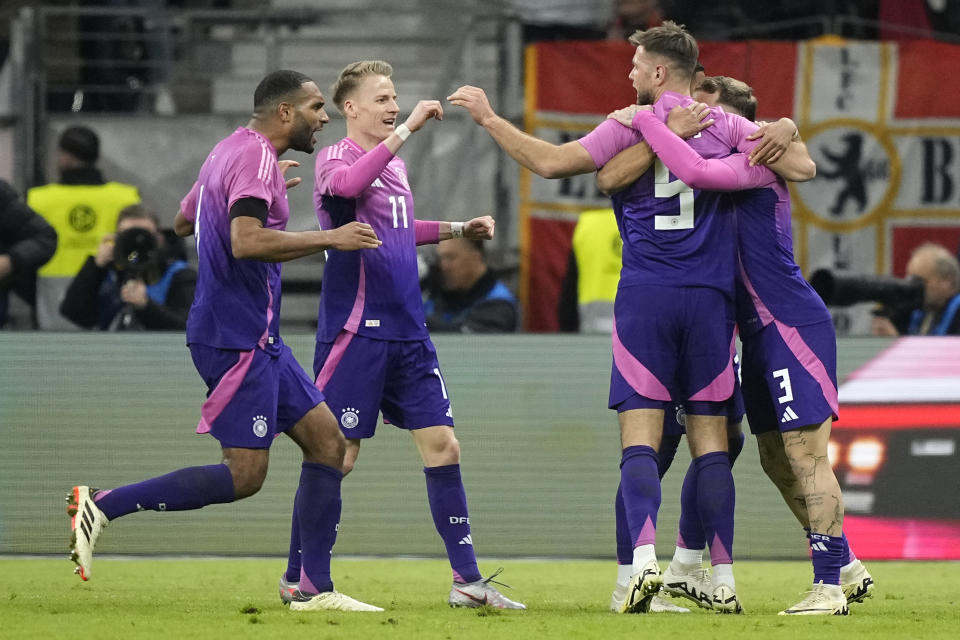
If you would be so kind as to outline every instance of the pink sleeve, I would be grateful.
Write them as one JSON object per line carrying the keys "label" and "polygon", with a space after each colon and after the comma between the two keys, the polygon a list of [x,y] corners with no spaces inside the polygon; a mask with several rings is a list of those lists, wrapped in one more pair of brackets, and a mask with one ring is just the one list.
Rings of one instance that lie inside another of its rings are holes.
{"label": "pink sleeve", "polygon": [[359,197],[362,192],[371,185],[386,167],[395,155],[381,142],[372,150],[364,154],[353,164],[339,163],[337,167],[321,176],[321,163],[317,163],[317,178],[321,193],[352,199]]}
{"label": "pink sleeve", "polygon": [[[276,197],[275,190],[268,182],[277,177],[276,165],[269,167],[262,166],[268,159],[263,153],[263,149],[259,143],[253,142],[233,155],[233,159],[226,167],[224,179],[224,189],[227,200],[227,211],[237,201],[244,198],[253,198],[263,200],[269,209]],[[270,162],[276,162],[271,157]]]}
{"label": "pink sleeve", "polygon": [[190,222],[195,222],[197,204],[198,184],[196,181],[190,190],[181,201],[180,206],[180,210],[184,217],[186,219]]}
{"label": "pink sleeve", "polygon": [[744,153],[748,153],[760,143],[762,139],[751,140],[747,140],[747,136],[753,133],[759,128],[756,123],[736,114],[726,113],[726,118],[729,124],[729,130],[731,137],[730,143],[732,147],[736,148],[738,152]]}
{"label": "pink sleeve", "polygon": [[415,219],[414,224],[415,242],[417,246],[428,244],[435,244],[439,242],[439,233],[440,221],[424,221]]}
{"label": "pink sleeve", "polygon": [[639,132],[627,127],[612,119],[607,119],[592,131],[577,141],[587,150],[598,170],[621,151],[642,141],[643,139]]}
{"label": "pink sleeve", "polygon": [[732,191],[762,187],[777,180],[770,170],[763,166],[749,167],[749,161],[744,154],[737,154],[721,159],[704,159],[692,148],[674,133],[650,111],[642,111],[635,116],[634,121],[657,156],[678,179],[692,188],[717,191]]}

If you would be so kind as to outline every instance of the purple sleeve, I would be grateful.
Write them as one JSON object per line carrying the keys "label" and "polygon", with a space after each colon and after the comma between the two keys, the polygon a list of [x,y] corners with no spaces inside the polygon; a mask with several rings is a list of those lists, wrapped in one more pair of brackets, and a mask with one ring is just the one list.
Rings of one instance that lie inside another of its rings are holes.
{"label": "purple sleeve", "polygon": [[[371,185],[386,167],[395,155],[381,142],[373,150],[364,154],[353,164],[339,163],[332,165],[328,163],[317,163],[316,176],[321,193],[352,199],[359,197],[362,192]],[[328,171],[324,171],[321,166],[325,164]]]}
{"label": "purple sleeve", "polygon": [[721,159],[705,159],[674,133],[650,111],[641,111],[634,117],[634,124],[638,127],[656,155],[677,178],[692,188],[719,191],[731,191],[756,188],[772,183],[777,179],[770,170],[763,166],[750,167],[748,159],[744,154],[737,154]]}
{"label": "purple sleeve", "polygon": [[192,223],[195,223],[198,191],[198,182],[195,182],[189,192],[181,201],[180,206],[180,210],[186,220]]}
{"label": "purple sleeve", "polygon": [[607,119],[592,131],[577,141],[587,150],[598,170],[621,151],[642,141],[643,139],[639,132],[627,127],[612,119]]}
{"label": "purple sleeve", "polygon": [[415,242],[417,246],[428,244],[435,244],[439,242],[439,233],[440,221],[424,221],[415,219],[414,224]]}

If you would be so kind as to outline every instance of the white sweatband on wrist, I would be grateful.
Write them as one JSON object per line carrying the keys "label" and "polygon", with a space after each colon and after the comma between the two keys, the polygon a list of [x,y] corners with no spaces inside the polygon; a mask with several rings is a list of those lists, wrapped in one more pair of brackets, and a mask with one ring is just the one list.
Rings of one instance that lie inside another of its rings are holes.
{"label": "white sweatband on wrist", "polygon": [[395,132],[401,140],[405,141],[411,134],[411,132],[405,124],[401,124],[395,128]]}
{"label": "white sweatband on wrist", "polygon": [[451,238],[459,238],[463,237],[464,222],[451,222],[450,225]]}

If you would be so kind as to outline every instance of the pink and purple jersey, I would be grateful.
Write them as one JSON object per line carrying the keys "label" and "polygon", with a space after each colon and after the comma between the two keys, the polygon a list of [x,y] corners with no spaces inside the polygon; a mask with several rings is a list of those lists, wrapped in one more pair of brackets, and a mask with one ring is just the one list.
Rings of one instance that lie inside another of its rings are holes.
{"label": "pink and purple jersey", "polygon": [[[353,140],[345,138],[336,144],[321,150],[316,165],[314,200],[321,229],[332,229],[354,221],[370,224],[383,244],[377,249],[348,252],[328,250],[320,300],[317,341],[332,342],[342,330],[375,339],[408,341],[428,339],[418,277],[413,196],[409,186],[404,161],[392,154],[382,143],[368,153]],[[430,227],[434,241],[438,231]]]}
{"label": "pink and purple jersey", "polygon": [[[674,177],[663,163],[657,160],[652,171],[648,171],[629,187],[614,195],[612,199],[624,246],[620,288],[651,284],[673,286],[703,286],[717,288],[733,299],[736,258],[731,196],[723,193],[693,189]],[[742,118],[713,107],[710,112],[716,123],[686,142],[704,158],[727,157],[757,127]],[[608,119],[580,141],[600,168],[620,151],[642,140],[642,133]],[[693,98],[666,91],[653,107],[653,114],[663,122],[672,107],[689,105]]]}
{"label": "pink and purple jersey", "polygon": [[736,283],[736,305],[737,321],[742,335],[749,336],[775,320],[792,327],[816,324],[830,319],[829,313],[820,298],[803,277],[793,255],[790,196],[784,180],[764,166],[750,166],[748,154],[761,140],[743,141],[738,148],[742,152],[720,159],[705,159],[674,135],[652,112],[641,112],[634,121],[660,160],[684,183],[696,189],[713,189],[721,191],[737,191],[732,196],[737,219],[736,232],[739,261]]}
{"label": "pink and purple jersey", "polygon": [[281,264],[233,258],[231,245],[229,210],[235,202],[244,198],[256,198],[265,202],[268,210],[267,228],[284,230],[289,217],[285,180],[279,168],[277,151],[263,135],[240,126],[234,133],[217,144],[202,165],[197,181],[181,203],[181,213],[193,223],[198,257],[198,276],[194,301],[189,313],[187,325],[187,342],[224,349],[249,350],[258,347],[270,353],[280,352],[279,325],[281,278]]}

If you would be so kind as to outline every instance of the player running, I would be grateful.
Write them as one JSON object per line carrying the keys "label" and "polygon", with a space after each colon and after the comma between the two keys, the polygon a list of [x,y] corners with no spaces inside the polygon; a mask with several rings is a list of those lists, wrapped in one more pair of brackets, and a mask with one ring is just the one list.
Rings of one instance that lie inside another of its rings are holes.
{"label": "player running", "polygon": [[[409,431],[424,463],[428,499],[436,528],[443,540],[454,576],[448,600],[450,606],[525,609],[525,605],[505,597],[491,584],[494,576],[484,579],[479,572],[473,546],[466,496],[460,472],[460,446],[456,439],[450,401],[433,346],[426,329],[417,268],[416,245],[454,237],[492,239],[495,223],[489,215],[464,222],[417,221],[414,217],[414,202],[404,162],[395,155],[410,135],[434,118],[443,119],[442,105],[436,100],[419,101],[403,124],[396,124],[399,113],[390,65],[382,61],[360,61],[345,67],[334,86],[333,100],[347,121],[347,138],[321,151],[316,167],[315,203],[321,227],[329,230],[362,221],[372,226],[384,243],[380,250],[363,255],[329,251],[321,296],[314,367],[316,386],[324,391],[348,442],[342,470],[348,474],[356,463],[362,440],[373,437],[379,413],[391,424]],[[294,526],[288,568],[279,585],[283,600],[300,573],[299,543]]]}
{"label": "player running", "polygon": [[92,553],[102,529],[112,520],[137,511],[181,511],[237,500],[256,494],[266,476],[270,446],[276,434],[285,433],[302,448],[303,462],[296,503],[303,549],[302,574],[291,607],[296,610],[383,611],[335,591],[330,573],[330,555],[339,519],[344,440],[324,399],[279,336],[280,262],[326,250],[374,249],[381,244],[371,226],[357,221],[333,230],[292,233],[284,231],[289,217],[285,180],[277,158],[289,149],[312,153],[316,134],[328,120],[321,92],[311,79],[295,71],[277,71],[266,76],[255,90],[253,119],[213,147],[174,221],[178,235],[195,234],[199,260],[196,293],[187,324],[187,341],[195,366],[209,389],[196,432],[214,435],[222,447],[221,464],[186,468],[138,483],[101,491],[81,485],[74,487],[68,499],[73,532],[71,542],[76,570],[84,581],[91,577]]}

